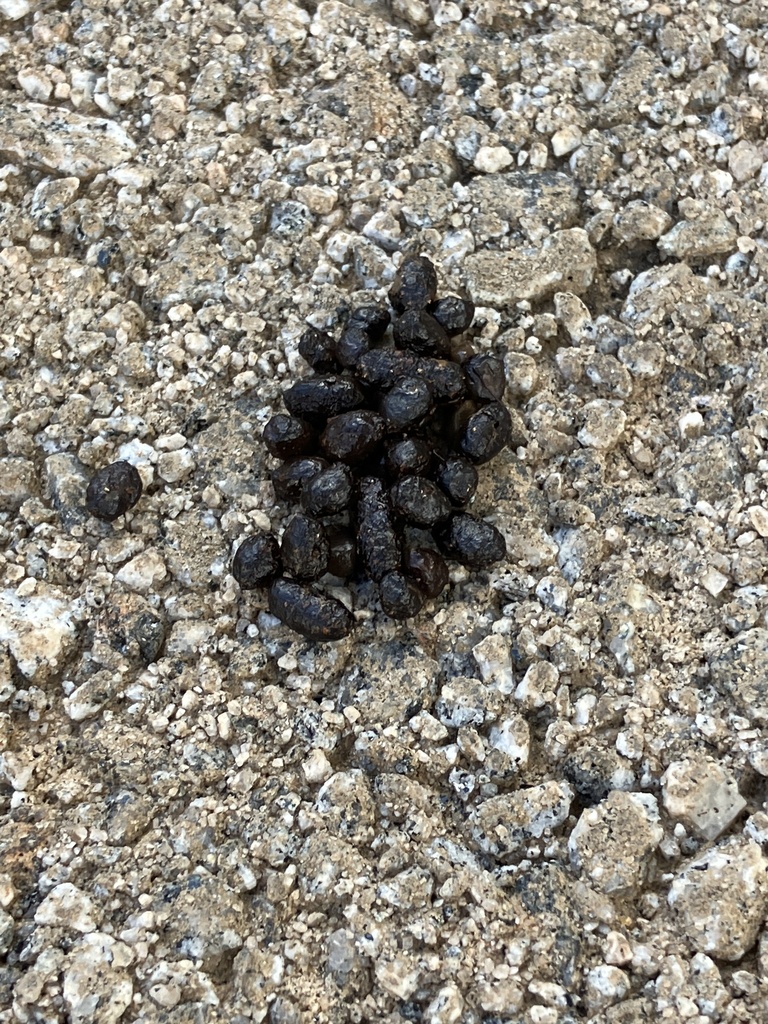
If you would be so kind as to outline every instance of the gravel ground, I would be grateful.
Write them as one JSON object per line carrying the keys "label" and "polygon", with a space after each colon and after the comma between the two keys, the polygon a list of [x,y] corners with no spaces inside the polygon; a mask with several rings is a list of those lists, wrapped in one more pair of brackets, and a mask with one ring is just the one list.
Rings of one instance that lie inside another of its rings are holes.
{"label": "gravel ground", "polygon": [[[577,0],[572,4],[502,0],[291,0],[44,3],[0,1],[0,1022],[122,1022],[548,1024],[768,1021],[768,349],[768,144],[768,33],[762,0]],[[427,254],[438,267],[441,289],[474,298],[476,345],[504,356],[516,443],[486,468],[472,509],[504,532],[509,558],[490,574],[454,570],[448,591],[405,625],[385,618],[369,585],[349,585],[358,625],[349,639],[318,646],[290,632],[267,613],[262,592],[242,594],[229,571],[234,547],[256,529],[280,529],[289,509],[275,503],[260,433],[289,381],[306,372],[296,348],[306,321],[325,329],[354,303],[383,299],[404,252]],[[82,503],[88,478],[116,458],[134,463],[145,482],[140,504],[112,526],[87,516]]]}

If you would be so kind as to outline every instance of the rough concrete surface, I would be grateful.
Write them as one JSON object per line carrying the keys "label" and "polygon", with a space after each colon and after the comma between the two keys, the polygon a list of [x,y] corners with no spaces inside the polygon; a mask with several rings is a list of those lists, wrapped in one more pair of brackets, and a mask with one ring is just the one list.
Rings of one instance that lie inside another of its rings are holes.
{"label": "rough concrete surface", "polygon": [[[0,1],[0,1023],[311,1024],[622,1024],[768,1021],[768,244],[768,21],[762,0],[529,0],[204,0]],[[305,372],[296,344],[306,322],[330,329],[353,303],[382,299],[405,253],[424,253],[437,264],[441,289],[476,299],[475,345],[504,357],[517,443],[486,468],[472,509],[504,532],[509,558],[489,574],[453,568],[450,587],[416,619],[394,624],[363,583],[335,590],[356,609],[356,632],[336,644],[310,644],[268,615],[262,592],[241,593],[230,572],[232,551],[254,529],[282,529],[288,509],[275,501],[260,433],[289,382]],[[109,525],[87,516],[83,492],[94,471],[120,458],[140,469],[145,493],[133,512]]]}

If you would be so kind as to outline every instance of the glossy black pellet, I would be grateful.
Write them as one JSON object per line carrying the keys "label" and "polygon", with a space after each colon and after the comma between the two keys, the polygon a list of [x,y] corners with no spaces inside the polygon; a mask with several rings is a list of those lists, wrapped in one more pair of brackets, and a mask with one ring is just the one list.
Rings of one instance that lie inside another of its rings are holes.
{"label": "glossy black pellet", "polygon": [[460,450],[477,465],[487,462],[498,454],[509,442],[511,435],[511,417],[505,406],[499,402],[493,402],[477,410],[468,420],[461,434],[459,441]]}
{"label": "glossy black pellet", "polygon": [[328,572],[345,580],[352,576],[355,569],[357,544],[355,536],[350,530],[338,527],[332,527],[327,530],[329,547]]}
{"label": "glossy black pellet", "polygon": [[328,373],[334,371],[337,367],[334,351],[334,340],[329,334],[313,327],[308,327],[300,337],[298,348],[300,354],[311,367],[321,373]]}
{"label": "glossy black pellet", "polygon": [[448,355],[450,351],[449,337],[445,331],[427,311],[422,309],[407,309],[395,322],[393,328],[393,336],[395,345],[399,348],[426,355],[436,354],[440,356]]}
{"label": "glossy black pellet", "polygon": [[320,518],[337,514],[347,509],[351,505],[354,495],[352,478],[349,469],[346,465],[339,463],[328,468],[314,476],[303,485],[301,496],[301,505],[308,514]]}
{"label": "glossy black pellet", "polygon": [[447,458],[440,468],[436,476],[437,483],[455,506],[463,506],[467,504],[475,493],[478,485],[478,473],[473,464],[465,458],[458,456]]}
{"label": "glossy black pellet", "polygon": [[398,481],[391,489],[391,497],[392,507],[395,514],[410,523],[428,527],[448,518],[451,512],[451,507],[446,497],[432,481],[420,476],[407,476]]}
{"label": "glossy black pellet", "polygon": [[385,434],[385,421],[379,414],[368,410],[356,410],[335,416],[329,420],[320,439],[321,448],[327,457],[350,463],[358,463],[370,457],[380,446]]}
{"label": "glossy black pellet", "polygon": [[428,471],[432,455],[429,445],[420,438],[410,437],[389,444],[386,450],[385,461],[386,468],[390,476],[394,478],[408,475],[422,475]]}
{"label": "glossy black pellet", "polygon": [[371,348],[371,339],[368,333],[360,327],[354,326],[348,326],[335,345],[335,351],[339,364],[344,367],[350,368],[355,366],[363,355]]}
{"label": "glossy black pellet", "polygon": [[357,327],[365,331],[373,341],[381,340],[391,320],[390,314],[386,307],[377,305],[365,305],[352,310],[346,324],[347,329]]}
{"label": "glossy black pellet", "polygon": [[295,501],[299,499],[305,483],[324,469],[328,467],[327,461],[319,457],[305,457],[286,462],[272,471],[271,477],[277,499],[281,501]]}
{"label": "glossy black pellet", "polygon": [[287,389],[283,394],[284,405],[292,415],[311,419],[318,418],[328,418],[353,409],[362,404],[363,396],[359,388],[352,379],[330,375],[300,380]]}
{"label": "glossy black pellet", "polygon": [[466,393],[466,379],[461,366],[450,360],[437,359],[429,357],[420,357],[415,363],[412,372],[424,379],[429,386],[434,398],[437,403],[453,403],[464,397]]}
{"label": "glossy black pellet", "polygon": [[392,433],[408,430],[420,423],[428,414],[432,405],[432,395],[428,384],[422,377],[401,377],[381,400],[381,413],[385,420],[387,430]]}
{"label": "glossy black pellet", "polygon": [[282,413],[278,413],[270,418],[264,428],[262,436],[267,450],[274,456],[281,459],[285,459],[311,453],[316,446],[317,441],[315,432],[307,422],[297,417]]}
{"label": "glossy black pellet", "polygon": [[135,466],[123,459],[108,465],[97,471],[88,484],[86,491],[86,508],[91,515],[104,521],[111,522],[131,509],[140,499],[142,492],[141,476]]}
{"label": "glossy black pellet", "polygon": [[284,570],[296,579],[303,580],[316,579],[327,571],[329,552],[329,546],[323,525],[312,517],[299,513],[292,517],[284,531],[281,544],[281,553]]}
{"label": "glossy black pellet", "polygon": [[282,572],[278,540],[271,534],[259,533],[248,537],[240,544],[234,556],[232,566],[232,574],[242,589],[252,589],[264,586]]}
{"label": "glossy black pellet", "polygon": [[391,572],[384,577],[379,584],[380,598],[383,611],[392,618],[399,619],[406,619],[417,615],[425,603],[425,596],[414,582],[400,572]]}
{"label": "glossy black pellet", "polygon": [[372,580],[378,582],[388,573],[398,570],[400,563],[400,545],[398,535],[395,529],[387,495],[380,479],[373,477],[365,477],[360,481],[358,507],[358,547],[363,567]]}
{"label": "glossy black pellet", "polygon": [[287,626],[310,640],[319,641],[332,641],[341,639],[350,633],[354,624],[353,616],[345,606],[336,599],[318,594],[309,587],[283,578],[279,578],[271,584],[268,594],[268,605],[270,613],[279,619]]}
{"label": "glossy black pellet", "polygon": [[436,532],[436,536],[447,555],[466,566],[474,568],[487,568],[506,557],[506,545],[502,534],[492,525],[468,513],[460,513],[453,516],[447,524]]}
{"label": "glossy black pellet", "polygon": [[501,401],[506,387],[506,380],[503,362],[499,357],[489,354],[480,354],[474,356],[467,361],[464,367],[467,378],[469,394],[474,398],[480,401]]}
{"label": "glossy black pellet", "polygon": [[452,337],[460,334],[467,330],[471,324],[474,317],[475,307],[474,303],[468,299],[462,299],[457,296],[447,296],[436,301],[430,308],[430,313],[443,328],[448,335]]}
{"label": "glossy black pellet", "polygon": [[449,570],[444,558],[436,551],[429,548],[409,548],[405,554],[404,563],[405,572],[414,579],[417,584],[427,597],[434,599],[442,592],[449,582]]}
{"label": "glossy black pellet", "polygon": [[428,258],[420,256],[408,256],[403,261],[389,291],[389,299],[395,310],[400,313],[407,308],[424,308],[435,299],[437,288],[437,276],[435,268]]}

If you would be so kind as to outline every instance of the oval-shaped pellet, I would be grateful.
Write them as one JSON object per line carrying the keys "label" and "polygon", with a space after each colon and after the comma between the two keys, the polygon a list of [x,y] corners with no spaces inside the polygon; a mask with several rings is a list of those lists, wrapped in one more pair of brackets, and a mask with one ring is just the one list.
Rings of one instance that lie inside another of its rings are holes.
{"label": "oval-shaped pellet", "polygon": [[474,568],[487,568],[506,557],[506,544],[502,534],[492,525],[468,513],[460,513],[453,516],[450,521],[436,533],[436,537],[448,556],[464,565]]}
{"label": "oval-shaped pellet", "polygon": [[321,448],[327,457],[349,463],[359,463],[370,457],[380,446],[385,434],[385,421],[378,413],[363,409],[339,414],[329,420],[320,439]]}
{"label": "oval-shaped pellet", "polygon": [[395,478],[408,475],[422,475],[427,472],[432,458],[432,450],[426,442],[419,438],[408,437],[390,443],[386,450],[385,457],[386,468],[391,477]]}
{"label": "oval-shaped pellet", "polygon": [[436,473],[436,481],[454,506],[465,506],[475,494],[478,484],[478,473],[473,464],[467,459],[460,456],[453,456],[447,458]]}
{"label": "oval-shaped pellet", "polygon": [[480,401],[496,402],[502,400],[506,387],[506,378],[503,362],[499,357],[486,353],[482,353],[469,358],[464,367],[467,376],[468,388],[470,396]]}
{"label": "oval-shaped pellet", "polygon": [[341,639],[351,632],[355,621],[350,611],[338,600],[317,593],[309,587],[283,578],[279,578],[271,584],[268,594],[268,605],[270,613],[296,632],[311,640],[318,641],[332,641]]}
{"label": "oval-shaped pellet", "polygon": [[379,584],[380,598],[383,611],[392,618],[399,619],[406,619],[417,615],[425,603],[425,596],[414,582],[400,572],[391,572],[384,577]]}
{"label": "oval-shaped pellet", "polygon": [[301,335],[298,346],[299,353],[311,367],[320,373],[326,373],[333,372],[337,367],[334,351],[334,340],[331,335],[316,328],[309,326]]}
{"label": "oval-shaped pellet", "polygon": [[299,499],[306,482],[321,471],[328,467],[328,461],[318,457],[305,457],[286,462],[272,471],[271,477],[276,497],[279,501],[295,501]]}
{"label": "oval-shaped pellet", "polygon": [[402,262],[389,291],[389,299],[396,311],[402,312],[407,308],[424,308],[435,299],[437,288],[437,274],[434,266],[428,258],[421,256],[406,256]]}
{"label": "oval-shaped pellet", "polygon": [[304,379],[296,382],[283,393],[283,400],[286,407],[292,415],[310,419],[327,418],[358,407],[362,403],[363,395],[359,388],[353,380],[343,377],[330,375]]}
{"label": "oval-shaped pellet", "polygon": [[398,348],[426,355],[437,354],[442,356],[450,354],[450,344],[448,335],[438,322],[425,310],[412,308],[406,310],[393,324],[393,337],[395,344]]}
{"label": "oval-shaped pellet", "polygon": [[428,597],[433,599],[437,597],[447,585],[449,581],[449,570],[444,558],[436,551],[429,548],[409,548],[404,557],[404,567],[407,574],[414,579],[418,586]]}
{"label": "oval-shaped pellet", "polygon": [[461,298],[457,296],[445,296],[434,303],[430,308],[430,313],[446,332],[451,337],[459,335],[469,328],[474,317],[475,306],[472,300]]}
{"label": "oval-shaped pellet", "polygon": [[311,478],[304,484],[301,494],[301,506],[311,515],[320,518],[337,514],[348,508],[353,501],[353,484],[351,475],[347,466],[341,463],[329,467]]}
{"label": "oval-shaped pellet", "polygon": [[282,572],[278,540],[271,534],[262,532],[249,536],[240,544],[235,553],[232,565],[232,574],[242,589],[252,589],[264,586]]}
{"label": "oval-shaped pellet", "polygon": [[124,460],[119,460],[104,467],[96,472],[89,482],[86,491],[86,507],[91,516],[110,523],[131,509],[140,499],[143,487],[141,477],[135,466]]}
{"label": "oval-shaped pellet", "polygon": [[284,531],[281,543],[281,553],[284,570],[296,579],[303,580],[316,579],[327,571],[329,552],[328,543],[323,525],[311,517],[298,512],[289,522]]}
{"label": "oval-shaped pellet", "polygon": [[279,413],[272,416],[265,426],[262,436],[265,445],[270,453],[277,458],[284,459],[309,454],[316,445],[316,437],[315,433],[309,424],[298,417],[283,413]]}
{"label": "oval-shaped pellet", "polygon": [[459,439],[460,451],[478,465],[489,461],[499,453],[509,442],[511,435],[511,417],[505,406],[499,402],[494,402],[478,409],[468,420]]}
{"label": "oval-shaped pellet", "polygon": [[432,405],[432,393],[425,379],[413,376],[406,376],[398,379],[390,390],[383,398],[380,405],[381,413],[385,420],[387,429],[391,433],[400,432],[413,428],[427,416]]}
{"label": "oval-shaped pellet", "polygon": [[365,305],[352,310],[346,324],[347,329],[357,327],[365,331],[373,341],[381,340],[391,320],[390,312],[386,307],[378,305]]}
{"label": "oval-shaped pellet", "polygon": [[400,565],[400,544],[398,534],[395,529],[387,495],[381,481],[374,477],[365,477],[360,481],[358,507],[358,547],[363,567],[373,581],[378,582],[388,573],[398,570]]}
{"label": "oval-shaped pellet", "polygon": [[428,527],[448,518],[451,513],[450,503],[434,482],[420,476],[407,476],[396,482],[390,491],[393,511],[400,517],[410,523]]}
{"label": "oval-shaped pellet", "polygon": [[355,366],[363,355],[371,349],[371,339],[368,333],[358,326],[348,326],[337,341],[335,348],[336,357],[341,366],[350,368]]}

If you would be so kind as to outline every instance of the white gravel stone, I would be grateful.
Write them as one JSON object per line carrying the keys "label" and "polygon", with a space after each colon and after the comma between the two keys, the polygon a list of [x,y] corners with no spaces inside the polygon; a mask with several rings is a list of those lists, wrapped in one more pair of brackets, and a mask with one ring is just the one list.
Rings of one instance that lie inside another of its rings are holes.
{"label": "white gravel stone", "polygon": [[465,270],[469,292],[477,305],[508,306],[523,300],[537,300],[545,298],[560,290],[567,289],[575,293],[584,293],[592,283],[596,268],[596,255],[583,228],[573,228],[554,232],[545,238],[540,248],[527,247],[517,248],[509,252],[484,251],[468,255],[465,261]]}
{"label": "white gravel stone", "polygon": [[673,818],[679,820],[696,834],[707,840],[715,839],[724,832],[746,807],[746,802],[739,792],[736,779],[713,760],[700,757],[670,763],[661,780],[664,806],[668,814]]}
{"label": "white gravel stone", "polygon": [[628,894],[636,890],[643,880],[651,856],[663,838],[663,830],[659,822],[659,813],[656,799],[649,794],[614,791],[596,806],[584,810],[569,838],[568,847],[572,866],[599,891],[608,894]]}
{"label": "white gravel stone", "polygon": [[628,975],[617,966],[601,965],[588,970],[586,977],[586,998],[587,1006],[591,1011],[595,1012],[620,1001],[626,996],[630,988],[630,980]]}
{"label": "white gravel stone", "polygon": [[581,145],[583,137],[581,129],[576,125],[567,125],[554,133],[551,138],[551,146],[554,156],[559,158],[566,155],[574,150]]}
{"label": "white gravel stone", "polygon": [[136,150],[136,145],[123,128],[113,121],[77,114],[60,107],[46,107],[40,103],[10,105],[6,104],[0,114],[0,150],[24,165],[39,170],[88,179],[131,158]]}
{"label": "white gravel stone", "polygon": [[616,446],[624,433],[627,417],[625,411],[606,399],[595,399],[584,406],[582,411],[583,419],[583,425],[577,435],[579,441],[583,446],[606,451]]}
{"label": "white gravel stone", "polygon": [[64,928],[85,934],[96,930],[95,909],[90,897],[71,882],[63,882],[54,887],[41,903],[35,912],[34,919],[37,924]]}
{"label": "white gravel stone", "polygon": [[755,176],[762,166],[763,160],[760,148],[746,140],[741,140],[731,147],[728,157],[728,168],[736,182],[744,182]]}
{"label": "white gravel stone", "polygon": [[768,509],[761,505],[755,505],[748,508],[747,512],[753,527],[760,536],[764,538],[768,538]]}
{"label": "white gravel stone", "polygon": [[614,216],[614,232],[621,241],[628,244],[637,242],[657,239],[669,229],[672,223],[670,216],[663,210],[642,200],[632,200]]}
{"label": "white gravel stone", "polygon": [[672,882],[668,895],[668,902],[674,913],[680,932],[696,950],[729,961],[739,961],[754,944],[768,908],[768,862],[759,845],[745,837],[733,837],[706,851],[685,866]]}
{"label": "white gravel stone", "polygon": [[158,475],[164,482],[172,484],[181,481],[192,472],[195,467],[195,456],[189,449],[170,451],[162,453],[158,459],[157,466]]}
{"label": "white gravel stone", "polygon": [[476,169],[482,173],[497,173],[510,166],[513,162],[514,158],[511,152],[506,147],[500,146],[481,146],[475,155],[473,162]]}
{"label": "white gravel stone", "polygon": [[70,954],[63,980],[62,993],[68,1012],[68,1019],[74,1024],[116,1024],[131,1003],[133,995],[133,982],[125,969],[133,959],[133,954],[125,943],[117,941],[109,935],[97,932],[86,936]]}
{"label": "white gravel stone", "polygon": [[503,720],[498,727],[492,727],[489,734],[489,745],[507,755],[514,764],[523,767],[527,764],[530,753],[530,731],[527,720],[520,714]]}
{"label": "white gravel stone", "polygon": [[480,671],[480,675],[484,681],[493,683],[501,693],[509,694],[514,690],[514,681],[512,669],[509,641],[497,634],[491,634],[473,648],[472,653]]}
{"label": "white gravel stone", "polygon": [[538,839],[559,826],[567,819],[574,794],[570,784],[551,781],[499,796],[489,798],[479,805],[472,816],[472,835],[483,851],[502,860],[515,855],[521,844],[532,838]]}
{"label": "white gravel stone", "polygon": [[33,595],[20,598],[13,589],[0,591],[0,642],[7,645],[22,675],[30,681],[41,681],[58,669],[75,639],[76,629],[73,604],[60,589],[39,583]]}
{"label": "white gravel stone", "polygon": [[155,591],[167,577],[167,569],[163,558],[156,549],[147,549],[126,563],[119,571],[116,576],[117,581],[141,593],[150,593]]}
{"label": "white gravel stone", "polygon": [[0,15],[12,21],[18,20],[26,16],[32,10],[33,4],[30,0],[0,0]]}

